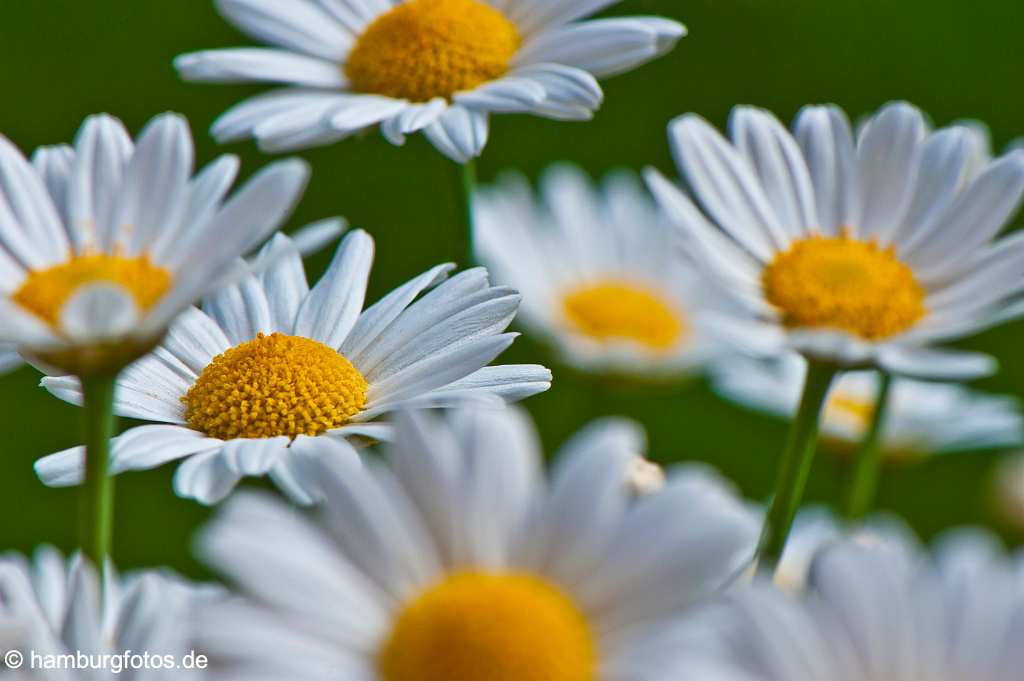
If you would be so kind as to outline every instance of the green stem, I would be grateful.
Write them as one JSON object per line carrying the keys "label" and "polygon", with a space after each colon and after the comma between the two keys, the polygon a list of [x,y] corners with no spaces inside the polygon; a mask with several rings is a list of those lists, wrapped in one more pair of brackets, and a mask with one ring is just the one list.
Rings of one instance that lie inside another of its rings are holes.
{"label": "green stem", "polygon": [[465,258],[466,265],[474,262],[473,243],[473,202],[477,187],[477,174],[475,160],[471,159],[465,164],[459,167],[458,185],[460,202],[462,244],[460,249],[459,260]]}
{"label": "green stem", "polygon": [[113,527],[114,488],[113,479],[109,474],[110,442],[114,432],[115,419],[113,413],[113,405],[116,374],[98,374],[81,378],[83,397],[83,431],[86,450],[86,463],[85,482],[81,491],[80,538],[82,552],[101,570],[105,558],[110,555]]}
{"label": "green stem", "polygon": [[799,409],[790,429],[788,440],[784,451],[774,496],[766,518],[758,553],[760,570],[765,574],[773,571],[781,557],[795,516],[802,499],[816,451],[820,415],[830,386],[837,372],[834,367],[813,362],[809,362]]}
{"label": "green stem", "polygon": [[880,372],[880,382],[871,422],[858,449],[849,485],[844,514],[850,520],[862,519],[873,506],[880,476],[882,457],[881,442],[885,419],[891,394],[892,376],[885,372]]}

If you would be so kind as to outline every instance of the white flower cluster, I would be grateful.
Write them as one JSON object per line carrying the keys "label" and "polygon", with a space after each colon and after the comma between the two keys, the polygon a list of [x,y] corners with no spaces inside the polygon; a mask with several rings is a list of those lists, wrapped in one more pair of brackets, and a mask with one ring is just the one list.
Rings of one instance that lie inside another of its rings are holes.
{"label": "white flower cluster", "polygon": [[[833,106],[807,106],[789,129],[768,111],[738,106],[724,136],[694,113],[669,124],[670,145],[684,182],[618,171],[597,185],[572,165],[553,166],[536,188],[516,173],[478,190],[466,170],[473,268],[439,264],[367,304],[375,239],[332,218],[285,235],[280,230],[303,194],[311,170],[298,159],[275,162],[232,193],[240,162],[229,154],[196,171],[190,127],[179,114],[158,115],[135,138],[111,115],[90,116],[71,145],[40,148],[30,158],[0,136],[0,371],[31,363],[52,395],[85,409],[84,445],[40,458],[35,470],[45,485],[82,487],[83,552],[67,558],[50,548],[0,558],[0,680],[207,679],[240,681],[1019,681],[1024,664],[1024,557],[1009,554],[983,530],[960,531],[928,548],[899,517],[869,512],[882,462],[1022,443],[1024,423],[1014,398],[987,396],[952,383],[996,372],[994,358],[941,346],[1024,314],[1024,238],[1000,236],[1024,197],[1024,150],[994,157],[976,124],[936,128],[912,105],[893,102],[865,120],[856,135],[845,113]],[[186,53],[174,65],[189,81],[274,83],[282,87],[240,103],[212,125],[218,142],[254,138],[266,152],[330,144],[374,127],[395,145],[419,131],[445,156],[468,166],[484,150],[491,113],[529,113],[561,120],[588,120],[604,98],[599,82],[667,53],[687,31],[675,21],[654,17],[589,18],[617,0],[216,0],[217,10],[241,31],[269,45]],[[517,338],[508,330],[521,309],[525,329],[551,345],[567,365],[610,381],[666,382],[706,372],[726,398],[794,421],[774,497],[767,508],[744,501],[728,481],[700,464],[653,464],[641,426],[621,417],[593,421],[555,453],[550,473],[532,421],[514,404],[550,389],[553,372],[538,364],[492,364]],[[118,575],[110,558],[111,476],[175,463],[175,493],[220,508],[197,542],[198,557],[231,587],[197,585],[162,570]],[[800,508],[818,439],[849,457],[850,497],[842,520],[826,509]],[[343,235],[329,268],[311,285],[302,259]],[[1021,509],[1021,475],[1006,473],[999,494]],[[145,422],[110,438],[113,414]],[[236,491],[250,477],[269,477],[273,490]]]}

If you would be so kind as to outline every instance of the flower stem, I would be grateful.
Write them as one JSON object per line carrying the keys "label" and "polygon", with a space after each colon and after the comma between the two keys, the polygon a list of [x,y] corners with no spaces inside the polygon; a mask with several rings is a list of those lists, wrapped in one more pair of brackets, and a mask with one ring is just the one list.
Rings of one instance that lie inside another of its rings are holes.
{"label": "flower stem", "polygon": [[760,570],[766,574],[774,570],[783,553],[792,523],[802,499],[816,451],[820,415],[830,386],[837,372],[834,367],[811,361],[808,365],[802,396],[798,412],[791,426],[781,465],[774,496],[765,521],[758,552]]}
{"label": "flower stem", "polygon": [[858,449],[849,485],[844,514],[850,520],[860,519],[869,512],[874,503],[880,475],[882,450],[881,439],[892,386],[892,376],[886,372],[880,372],[880,382],[871,422]]}
{"label": "flower stem", "polygon": [[466,264],[472,263],[474,259],[473,246],[473,202],[477,186],[477,175],[475,159],[471,159],[459,167],[458,188],[460,201],[461,227],[462,240],[458,260],[465,259]]}
{"label": "flower stem", "polygon": [[114,489],[113,478],[109,475],[110,443],[114,430],[113,405],[116,373],[82,376],[83,408],[83,430],[86,453],[85,483],[81,491],[80,526],[81,551],[101,570],[106,557],[110,555],[113,527]]}

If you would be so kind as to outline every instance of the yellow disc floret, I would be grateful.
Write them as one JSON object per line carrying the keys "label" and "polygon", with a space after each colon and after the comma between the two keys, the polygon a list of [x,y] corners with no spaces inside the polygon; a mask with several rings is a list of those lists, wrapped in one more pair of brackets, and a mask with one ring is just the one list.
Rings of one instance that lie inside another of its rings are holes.
{"label": "yellow disc floret", "polygon": [[186,420],[192,428],[219,439],[313,436],[344,425],[365,406],[368,386],[362,375],[346,358],[327,346],[311,339],[275,333],[271,335],[260,334],[253,340],[239,345],[218,356],[208,365],[182,400],[186,406]]}
{"label": "yellow disc floret", "polygon": [[924,289],[917,281],[912,270],[898,259],[891,248],[882,248],[872,241],[860,241],[843,236],[837,237],[814,236],[796,242],[786,251],[778,254],[762,275],[766,297],[780,312],[784,324],[790,327],[810,327],[842,330],[868,340],[880,340],[908,330],[926,314]]}
{"label": "yellow disc floret", "polygon": [[97,283],[108,283],[115,284],[131,294],[140,309],[147,310],[164,296],[171,287],[172,277],[165,269],[155,265],[145,256],[130,258],[113,255],[98,254],[77,256],[66,262],[49,268],[30,272],[22,284],[12,296],[13,301],[55,327],[58,322],[62,307],[80,287]]}
{"label": "yellow disc floret", "polygon": [[596,676],[596,652],[594,636],[585,617],[561,591],[539,578],[518,573],[492,574],[466,571],[453,574],[407,604],[398,614],[390,634],[378,652],[378,667],[382,681],[593,681]]}
{"label": "yellow disc floret", "polygon": [[563,299],[564,312],[570,324],[579,333],[599,342],[620,341],[632,341],[653,351],[667,351],[682,340],[687,332],[687,324],[681,313],[662,296],[648,288],[628,282],[609,280],[583,286],[569,292]]}
{"label": "yellow disc floret", "polygon": [[384,13],[366,28],[349,55],[345,71],[354,91],[382,95],[423,103],[437,97],[451,98],[456,92],[469,90],[505,74],[521,43],[521,38],[514,24],[498,11],[480,0],[409,0]]}

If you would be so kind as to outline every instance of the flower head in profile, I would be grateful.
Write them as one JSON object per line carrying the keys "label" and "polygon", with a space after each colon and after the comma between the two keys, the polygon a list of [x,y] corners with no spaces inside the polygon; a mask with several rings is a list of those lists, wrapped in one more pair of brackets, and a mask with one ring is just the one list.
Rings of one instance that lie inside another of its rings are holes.
{"label": "flower head in profile", "polygon": [[676,237],[670,225],[632,175],[625,172],[610,176],[600,188],[593,187],[587,177],[574,166],[563,165],[550,169],[543,178],[540,199],[520,176],[506,176],[498,185],[481,190],[475,198],[474,239],[477,257],[499,280],[524,292],[523,321],[558,346],[567,360],[582,369],[622,374],[671,375],[698,368],[711,356],[716,345],[706,311],[716,291],[702,285],[693,267],[675,253]]}
{"label": "flower head in profile", "polygon": [[662,647],[662,635],[697,604],[729,584],[752,554],[757,530],[755,516],[707,474],[670,469],[664,488],[638,495],[630,483],[632,463],[644,450],[643,436],[632,423],[619,420],[596,421],[565,446],[551,480],[545,483],[536,435],[517,410],[488,409],[455,412],[442,421],[422,414],[403,417],[385,464],[353,470],[324,459],[321,476],[326,499],[316,522],[276,499],[253,493],[237,494],[201,539],[201,552],[239,587],[245,600],[206,610],[199,627],[201,643],[228,679],[281,678],[310,681],[356,678],[368,681],[597,681],[655,678],[675,646]]}
{"label": "flower head in profile", "polygon": [[226,198],[238,171],[238,160],[226,155],[193,176],[194,149],[187,123],[181,116],[166,113],[149,123],[134,143],[119,120],[103,114],[86,119],[73,145],[38,149],[30,164],[6,138],[0,137],[0,368],[16,366],[15,352],[63,372],[86,373],[116,369],[151,349],[175,317],[225,279],[226,272],[235,268],[238,257],[260,246],[290,213],[305,187],[309,169],[297,159],[277,163],[260,172],[232,197]]}
{"label": "flower head in profile", "polygon": [[[486,366],[514,342],[515,334],[503,333],[518,310],[520,297],[513,289],[491,286],[485,269],[471,269],[448,278],[453,266],[440,264],[406,283],[363,310],[375,244],[369,235],[359,229],[346,235],[325,275],[310,289],[298,251],[290,238],[278,234],[259,256],[273,261],[264,271],[218,293],[181,317],[157,351],[128,368],[119,381],[114,408],[119,415],[159,423],[131,429],[113,441],[111,471],[142,470],[184,458],[173,483],[179,495],[214,504],[228,494],[242,477],[268,475],[298,503],[312,503],[319,495],[316,471],[309,472],[309,459],[349,455],[344,439],[389,439],[391,427],[383,418],[399,408],[443,407],[470,401],[503,404],[542,392],[550,388],[551,374],[545,367],[530,365]],[[79,447],[39,460],[35,469],[46,484],[61,486],[81,483],[85,452]],[[60,398],[80,404],[82,391],[76,378],[45,378],[42,385]]]}
{"label": "flower head in profile", "polygon": [[815,559],[807,591],[795,599],[768,587],[756,587],[737,594],[715,610],[704,631],[705,637],[673,678],[697,678],[718,681],[819,681],[829,679],[855,681],[1016,681],[1024,664],[1024,650],[1020,645],[1024,614],[1024,554],[1006,556],[991,537],[979,532],[964,532],[946,538],[934,557],[922,556],[916,545],[876,544],[848,541],[823,550]]}
{"label": "flower head in profile", "polygon": [[[1024,419],[1017,400],[1009,396],[988,395],[953,383],[928,382],[896,377],[893,384],[880,441],[883,456],[891,462],[910,460],[933,454],[1013,446],[1024,443]],[[796,412],[806,371],[806,362],[795,354],[776,360],[761,360],[744,357],[724,358],[713,367],[713,385],[719,394],[741,405],[790,419]],[[880,380],[875,371],[855,371],[843,374],[832,387],[824,406],[820,428],[823,441],[833,453],[846,456],[862,443],[874,415]]]}
{"label": "flower head in profile", "polygon": [[776,355],[787,349],[842,367],[880,367],[894,373],[936,378],[965,379],[992,372],[996,363],[985,355],[931,347],[979,331],[1024,312],[1019,300],[1024,290],[1024,240],[1018,236],[996,238],[1019,206],[1024,189],[1024,151],[1016,150],[994,160],[987,160],[975,126],[956,125],[933,132],[919,110],[903,102],[886,106],[866,122],[855,141],[846,116],[835,107],[808,107],[798,115],[792,134],[769,112],[741,106],[732,113],[729,142],[697,115],[685,115],[670,125],[671,146],[698,208],[685,193],[653,171],[648,177],[652,189],[683,231],[698,262],[740,308],[731,318],[733,336],[753,354]]}
{"label": "flower head in profile", "polygon": [[391,143],[402,144],[406,135],[422,131],[439,151],[461,164],[479,155],[488,139],[490,113],[528,113],[561,120],[589,120],[604,97],[596,79],[630,70],[669,51],[686,30],[677,22],[650,16],[582,20],[619,0],[271,0],[217,0],[218,10],[242,31],[274,47],[211,50],[179,56],[175,63],[184,78],[195,81],[276,83],[285,86],[246,101],[224,114],[213,126],[213,135],[223,143],[253,136],[268,152],[327,145],[376,125]]}
{"label": "flower head in profile", "polygon": [[[142,662],[141,655],[181,664],[196,645],[191,624],[197,612],[222,598],[219,589],[191,584],[169,572],[145,571],[119,576],[109,563],[100,578],[92,565],[77,556],[67,560],[51,547],[40,547],[31,561],[11,553],[0,557],[0,654],[16,649],[21,655],[21,667],[16,670],[5,668],[0,677],[20,681],[94,681],[120,679],[150,681],[177,678],[174,667]],[[188,675],[203,679],[206,673],[199,668],[189,670]],[[139,657],[139,664],[124,659],[125,653]],[[75,656],[74,663],[60,658],[68,655]]]}

